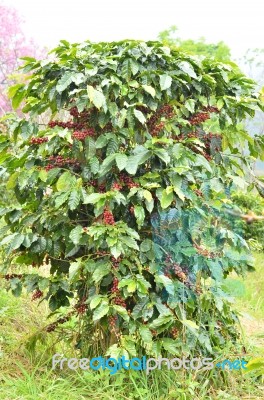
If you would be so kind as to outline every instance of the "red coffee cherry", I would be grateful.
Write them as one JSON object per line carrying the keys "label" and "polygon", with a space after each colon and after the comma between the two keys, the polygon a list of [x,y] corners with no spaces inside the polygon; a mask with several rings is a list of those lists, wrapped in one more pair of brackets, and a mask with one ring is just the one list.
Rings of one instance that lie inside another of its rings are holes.
{"label": "red coffee cherry", "polygon": [[103,214],[104,222],[109,225],[114,225],[115,223],[115,222],[112,212],[107,209],[105,209]]}

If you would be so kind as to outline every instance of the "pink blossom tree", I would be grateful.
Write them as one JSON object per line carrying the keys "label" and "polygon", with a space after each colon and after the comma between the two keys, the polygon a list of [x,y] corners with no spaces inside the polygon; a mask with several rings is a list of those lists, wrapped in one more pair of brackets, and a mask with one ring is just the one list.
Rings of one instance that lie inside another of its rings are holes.
{"label": "pink blossom tree", "polygon": [[0,115],[11,110],[11,105],[7,95],[7,87],[12,84],[16,83],[18,79],[22,79],[21,75],[14,74],[21,63],[20,57],[30,56],[31,57],[39,57],[44,51],[39,49],[32,39],[27,38],[23,31],[23,21],[16,9],[0,2]]}

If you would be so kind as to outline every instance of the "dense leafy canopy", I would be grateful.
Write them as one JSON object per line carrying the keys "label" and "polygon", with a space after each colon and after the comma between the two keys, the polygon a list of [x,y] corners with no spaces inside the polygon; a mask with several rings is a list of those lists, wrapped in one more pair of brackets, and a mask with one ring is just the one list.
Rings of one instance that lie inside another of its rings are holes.
{"label": "dense leafy canopy", "polygon": [[[239,148],[248,143],[253,155],[257,144],[238,124],[248,115],[252,116],[261,103],[254,91],[254,83],[243,75],[234,64],[225,64],[206,59],[202,61],[154,42],[127,41],[112,43],[94,43],[70,44],[64,40],[53,52],[55,57],[53,61],[26,60],[25,71],[31,73],[28,84],[13,86],[10,91],[14,108],[23,105],[26,118],[12,122],[10,134],[1,136],[1,162],[9,176],[7,187],[15,192],[18,205],[2,207],[1,212],[6,225],[1,230],[5,252],[5,272],[11,264],[41,266],[44,262],[50,265],[50,279],[36,273],[9,276],[12,291],[18,295],[23,285],[37,297],[44,293],[52,312],[62,306],[69,306],[82,316],[82,328],[79,344],[83,349],[87,337],[90,354],[101,346],[109,354],[149,354],[190,352],[196,348],[204,352],[216,352],[227,339],[236,337],[234,326],[236,317],[222,288],[223,279],[233,270],[241,273],[246,270],[251,261],[246,242],[234,228],[227,210],[231,208],[230,189],[244,185],[244,168],[250,168],[252,156],[241,158]],[[264,147],[259,141],[259,152]]]}

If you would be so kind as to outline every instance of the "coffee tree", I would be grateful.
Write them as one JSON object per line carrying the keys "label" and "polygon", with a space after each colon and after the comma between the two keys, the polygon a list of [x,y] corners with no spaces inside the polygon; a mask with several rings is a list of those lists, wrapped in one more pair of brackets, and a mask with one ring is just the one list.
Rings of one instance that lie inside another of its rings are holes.
{"label": "coffee tree", "polygon": [[[230,193],[233,187],[245,185],[244,170],[250,168],[251,156],[242,158],[238,150],[248,142],[254,152],[254,141],[241,127],[240,123],[247,114],[252,116],[261,103],[254,91],[254,83],[243,75],[234,64],[223,64],[208,59],[200,60],[153,42],[124,41],[120,42],[71,44],[63,40],[53,52],[55,56],[52,61],[25,60],[24,71],[29,74],[28,84],[11,87],[10,94],[15,107],[23,106],[25,118],[12,122],[8,135],[1,135],[1,164],[9,175],[7,188],[14,191],[18,203],[14,206],[8,204],[0,211],[5,224],[1,230],[4,253],[3,273],[15,295],[20,295],[23,286],[33,293],[32,299],[45,298],[52,312],[67,307],[70,311],[45,328],[49,333],[75,315],[79,316],[80,323],[77,344],[84,354],[136,355],[145,354],[216,353],[229,341],[234,341],[238,335],[235,328],[237,318],[222,287],[224,278],[232,271],[242,274],[252,265],[246,241],[234,229],[229,212],[232,208]],[[50,277],[43,277],[38,269],[43,264],[49,265]],[[40,116],[50,114],[50,122],[39,124]],[[35,266],[35,273],[27,273],[27,266]]]}

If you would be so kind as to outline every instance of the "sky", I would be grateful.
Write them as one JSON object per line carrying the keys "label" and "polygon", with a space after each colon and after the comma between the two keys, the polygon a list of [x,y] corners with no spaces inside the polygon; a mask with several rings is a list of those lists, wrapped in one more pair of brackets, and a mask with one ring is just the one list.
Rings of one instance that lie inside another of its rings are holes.
{"label": "sky", "polygon": [[73,42],[80,42],[88,39],[92,41],[109,41],[129,39],[155,40],[160,32],[175,24],[178,28],[179,36],[183,38],[197,39],[203,36],[209,42],[225,41],[231,49],[234,57],[239,57],[249,48],[264,47],[264,31],[263,26],[264,0],[239,1],[235,0],[220,0],[216,1],[210,0],[135,0],[131,1],[111,0],[30,0],[4,0],[6,4],[14,6],[24,18],[25,22],[24,29],[27,34],[33,37],[38,44],[51,48],[56,46],[61,38]]}

